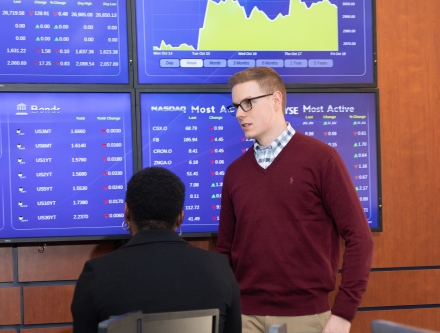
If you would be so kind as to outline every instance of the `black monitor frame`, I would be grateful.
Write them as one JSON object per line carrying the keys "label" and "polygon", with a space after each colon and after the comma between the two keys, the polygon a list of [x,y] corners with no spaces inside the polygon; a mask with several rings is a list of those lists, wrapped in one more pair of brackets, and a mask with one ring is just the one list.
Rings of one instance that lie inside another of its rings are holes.
{"label": "black monitor frame", "polygon": [[[140,84],[138,75],[139,71],[139,67],[137,27],[136,17],[137,15],[136,0],[126,0],[131,2],[131,7],[133,15],[131,32],[132,36],[133,44],[132,43],[133,59],[132,65],[134,72],[134,88],[139,89],[180,90],[179,91],[191,90],[202,91],[206,89],[222,90],[228,89],[228,84],[175,84]],[[312,89],[351,88],[378,88],[377,51],[376,12],[376,0],[371,0],[371,10],[372,48],[372,65],[373,83],[345,83],[299,84],[285,84],[287,89]],[[244,69],[246,68],[237,68],[237,72]]]}
{"label": "black monitor frame", "polygon": [[55,89],[58,91],[64,91],[64,89],[70,89],[70,91],[79,89],[85,91],[99,89],[107,90],[112,89],[125,89],[134,87],[134,71],[137,69],[133,66],[134,60],[133,46],[135,42],[134,36],[132,32],[133,20],[132,15],[134,8],[131,0],[125,0],[126,4],[126,13],[127,45],[127,59],[128,81],[126,84],[122,84],[84,83],[85,84],[77,83],[4,83],[0,83],[0,91],[23,91],[27,92],[28,89],[49,89],[47,90]]}
{"label": "black monitor frame", "polygon": [[[84,89],[84,86],[80,85],[76,85],[73,89],[65,86],[48,88],[38,85],[19,90],[6,88],[0,91],[0,95],[2,92],[23,93],[97,93],[129,93],[131,102],[131,122],[132,128],[133,174],[139,170],[136,166],[136,163],[139,158],[139,149],[137,143],[139,118],[135,110],[135,90],[128,88],[118,88],[102,86],[94,86],[89,89]],[[106,235],[76,236],[50,236],[34,237],[12,238],[3,238],[0,233],[0,244],[31,243],[65,242],[80,241],[113,240],[126,240],[130,238],[130,235],[121,233],[122,234]]]}
{"label": "black monitor frame", "polygon": [[[368,88],[358,89],[335,88],[327,89],[298,89],[286,88],[287,94],[302,93],[344,93],[342,94],[351,93],[372,93],[375,95],[376,115],[376,121],[375,125],[376,131],[376,138],[377,168],[378,214],[378,227],[371,228],[372,232],[383,232],[382,219],[382,205],[381,172],[380,130],[380,116],[379,93],[378,89]],[[142,140],[140,112],[140,95],[146,93],[173,93],[178,94],[193,93],[197,94],[206,93],[230,93],[230,89],[225,87],[219,88],[210,88],[205,86],[204,89],[193,89],[190,87],[186,86],[185,89],[169,88],[160,88],[154,87],[142,89],[136,89],[136,112],[139,118],[138,129],[139,136],[138,137],[139,157],[137,166],[139,170],[143,168],[142,163]],[[198,233],[185,233],[184,228],[182,237],[214,237],[219,234],[216,232],[209,233],[204,232]]]}
{"label": "black monitor frame", "polygon": [[[109,89],[106,87],[94,87],[94,89],[84,90],[82,86],[76,86],[74,90],[63,86],[50,89],[40,86],[33,86],[32,89],[21,90],[11,89],[4,89],[0,92],[20,92],[24,93],[31,92],[60,93],[64,92],[73,93],[82,93],[86,92],[95,93],[107,93],[128,92],[131,94],[132,108],[132,127],[133,163],[134,173],[142,169],[142,151],[140,113],[140,93],[229,93],[229,88],[216,89],[208,88],[195,90],[187,87],[185,90],[177,89],[161,89],[157,88],[145,89],[129,89],[125,88]],[[376,97],[376,111],[377,145],[376,149],[377,153],[377,166],[379,218],[379,227],[370,229],[374,232],[380,232],[383,230],[382,225],[382,209],[381,182],[379,126],[379,95],[377,89],[340,89],[334,88],[332,89],[287,89],[287,93],[374,93]],[[17,243],[59,242],[72,241],[80,241],[128,239],[130,237],[124,233],[120,235],[102,236],[88,236],[54,237],[22,238],[0,239],[0,243],[6,244]],[[217,236],[217,232],[188,233],[183,232],[183,237],[191,238],[196,237],[213,237]]]}

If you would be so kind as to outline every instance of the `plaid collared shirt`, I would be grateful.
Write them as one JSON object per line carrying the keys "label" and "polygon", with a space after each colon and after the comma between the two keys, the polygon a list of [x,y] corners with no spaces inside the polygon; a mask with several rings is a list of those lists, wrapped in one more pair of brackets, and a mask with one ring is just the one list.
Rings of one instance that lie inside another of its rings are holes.
{"label": "plaid collared shirt", "polygon": [[287,127],[285,131],[269,145],[265,147],[260,145],[257,141],[254,144],[254,151],[255,157],[258,163],[262,168],[266,169],[270,165],[293,136],[295,134],[295,130],[291,127],[290,123],[287,123]]}

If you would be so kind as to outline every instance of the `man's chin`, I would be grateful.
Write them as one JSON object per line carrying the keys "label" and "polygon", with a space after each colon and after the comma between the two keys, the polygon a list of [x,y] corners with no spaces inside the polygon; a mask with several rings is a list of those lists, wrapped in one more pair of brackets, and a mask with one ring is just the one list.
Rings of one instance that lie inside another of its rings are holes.
{"label": "man's chin", "polygon": [[244,136],[247,138],[245,139],[252,139],[255,137],[250,133],[251,132],[242,128]]}

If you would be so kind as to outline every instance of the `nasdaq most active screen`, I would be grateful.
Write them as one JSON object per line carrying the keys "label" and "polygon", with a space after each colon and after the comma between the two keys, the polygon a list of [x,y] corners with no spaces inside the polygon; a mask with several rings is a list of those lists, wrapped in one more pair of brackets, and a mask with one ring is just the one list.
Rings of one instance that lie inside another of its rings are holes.
{"label": "nasdaq most active screen", "polygon": [[126,0],[91,1],[14,0],[0,1],[1,18],[0,51],[0,83],[35,83],[48,84],[52,83],[81,84],[129,84]]}
{"label": "nasdaq most active screen", "polygon": [[[183,225],[183,232],[217,232],[221,205],[221,197],[224,174],[229,164],[252,147],[253,141],[245,137],[236,119],[227,112],[225,107],[231,104],[230,94],[140,93],[141,115],[143,166],[160,166],[168,168],[177,174],[186,185],[185,218]],[[379,194],[379,177],[377,144],[376,99],[375,93],[290,93],[287,97],[286,118],[295,130],[322,141],[334,148],[340,153],[347,167],[371,228],[376,229],[380,227]],[[244,169],[243,176],[247,175]]]}
{"label": "nasdaq most active screen", "polygon": [[131,93],[23,93],[0,93],[0,139],[1,201],[0,238],[4,241],[19,238],[39,238],[61,236],[100,236],[125,234],[122,228],[126,185],[133,172],[131,106]]}
{"label": "nasdaq most active screen", "polygon": [[260,66],[272,67],[277,70],[286,84],[374,84],[374,61],[372,0],[230,0],[136,0],[138,71],[138,84],[145,84],[224,84],[233,73],[249,67]]}

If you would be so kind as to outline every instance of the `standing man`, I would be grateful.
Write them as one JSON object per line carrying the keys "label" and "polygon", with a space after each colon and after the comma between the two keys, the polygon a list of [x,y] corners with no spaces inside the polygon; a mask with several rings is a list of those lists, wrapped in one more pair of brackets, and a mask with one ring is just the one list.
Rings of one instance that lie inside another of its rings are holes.
{"label": "standing man", "polygon": [[[297,132],[285,121],[286,91],[283,81],[273,69],[262,67],[253,67],[235,74],[229,79],[233,103],[228,109],[237,119],[246,137],[255,140],[254,146],[230,165],[227,170],[224,179],[217,251],[228,256],[241,290],[243,333],[265,333],[272,324],[286,323],[288,332],[315,333],[348,333],[368,281],[372,258],[373,242],[370,229],[350,176],[341,158],[335,149],[315,139]],[[342,280],[332,310],[327,296],[335,287],[340,255],[340,237],[344,239],[346,248],[342,268]]]}

